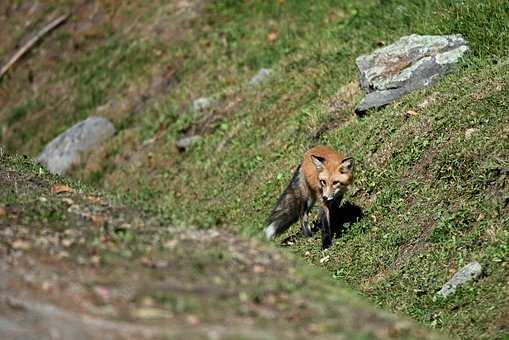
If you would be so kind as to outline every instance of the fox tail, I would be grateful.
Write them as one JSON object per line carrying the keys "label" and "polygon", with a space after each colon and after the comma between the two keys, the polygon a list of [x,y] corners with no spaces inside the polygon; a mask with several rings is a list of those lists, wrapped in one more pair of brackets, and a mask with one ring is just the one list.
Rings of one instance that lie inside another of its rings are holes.
{"label": "fox tail", "polygon": [[299,165],[294,172],[291,180],[287,187],[278,199],[276,206],[272,211],[266,222],[265,235],[268,240],[272,240],[277,235],[285,231],[294,223],[298,220],[306,204],[306,200],[301,189],[301,171],[300,173],[301,166]]}

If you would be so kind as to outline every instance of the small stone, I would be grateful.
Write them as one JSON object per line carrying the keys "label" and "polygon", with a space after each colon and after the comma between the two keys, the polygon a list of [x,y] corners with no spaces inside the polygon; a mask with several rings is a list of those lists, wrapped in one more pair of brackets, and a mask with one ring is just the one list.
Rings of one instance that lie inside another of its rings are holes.
{"label": "small stone", "polygon": [[271,70],[266,68],[261,68],[256,75],[252,77],[249,81],[249,85],[254,86],[259,84],[269,76],[271,72]]}
{"label": "small stone", "polygon": [[214,103],[214,99],[210,97],[202,97],[193,101],[192,106],[195,111],[202,111],[208,108]]}
{"label": "small stone", "polygon": [[330,255],[327,255],[325,256],[319,260],[320,264],[322,264],[328,262],[330,259]]}
{"label": "small stone", "polygon": [[66,251],[61,251],[57,254],[57,258],[60,259],[69,258],[69,253]]}
{"label": "small stone", "polygon": [[63,246],[67,248],[73,245],[74,244],[74,240],[70,239],[63,239],[61,243],[62,243]]}
{"label": "small stone", "polygon": [[472,135],[478,130],[474,128],[470,128],[465,131],[465,139],[468,140],[472,137]]}
{"label": "small stone", "polygon": [[177,139],[176,145],[177,149],[181,152],[183,152],[187,150],[190,146],[202,138],[202,137],[198,135],[193,135],[195,136],[184,137],[178,140]]}
{"label": "small stone", "polygon": [[304,254],[305,257],[309,257],[311,254],[311,252],[310,251],[306,251]]}
{"label": "small stone", "polygon": [[439,296],[445,298],[452,294],[456,291],[457,287],[467,282],[477,278],[481,275],[482,271],[482,267],[477,261],[473,261],[462,268],[457,272],[453,276],[441,289],[437,294]]}
{"label": "small stone", "polygon": [[72,199],[65,197],[67,198],[63,198],[62,201],[63,202],[70,206],[74,204],[74,201]]}

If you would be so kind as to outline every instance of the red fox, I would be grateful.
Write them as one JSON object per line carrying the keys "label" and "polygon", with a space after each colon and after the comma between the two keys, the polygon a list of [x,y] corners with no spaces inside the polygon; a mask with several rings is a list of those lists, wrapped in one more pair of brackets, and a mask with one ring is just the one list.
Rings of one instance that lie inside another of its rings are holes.
{"label": "red fox", "polygon": [[308,213],[317,201],[320,207],[322,244],[322,249],[328,248],[332,242],[332,236],[330,228],[330,209],[334,204],[338,204],[349,186],[353,181],[353,167],[354,163],[352,158],[346,157],[327,146],[320,145],[312,148],[305,152],[303,160],[296,169],[290,182],[278,200],[267,221],[265,232],[267,239],[271,240],[277,235],[285,231],[291,225],[300,219],[301,229],[304,235],[308,237],[312,235],[308,220]]}

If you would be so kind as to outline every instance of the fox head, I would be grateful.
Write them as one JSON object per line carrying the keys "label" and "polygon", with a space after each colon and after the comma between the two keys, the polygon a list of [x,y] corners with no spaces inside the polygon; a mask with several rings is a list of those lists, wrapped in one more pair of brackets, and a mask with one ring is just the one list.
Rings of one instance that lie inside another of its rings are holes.
{"label": "fox head", "polygon": [[322,157],[314,155],[310,155],[318,173],[318,178],[321,194],[321,198],[325,204],[333,202],[346,191],[347,187],[353,182],[353,167],[354,163],[352,157],[344,158],[339,164],[336,162],[328,162]]}

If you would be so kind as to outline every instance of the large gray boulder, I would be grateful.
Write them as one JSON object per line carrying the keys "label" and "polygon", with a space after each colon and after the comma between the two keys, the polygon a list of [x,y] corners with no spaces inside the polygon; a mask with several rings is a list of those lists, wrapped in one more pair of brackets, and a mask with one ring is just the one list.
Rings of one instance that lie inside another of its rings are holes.
{"label": "large gray boulder", "polygon": [[457,287],[467,282],[477,278],[481,275],[482,271],[482,267],[477,261],[473,261],[460,269],[459,271],[455,273],[451,279],[445,284],[437,294],[439,296],[445,298],[452,294],[456,291]]}
{"label": "large gray boulder", "polygon": [[356,60],[359,76],[360,85],[366,95],[356,107],[356,113],[362,113],[369,109],[383,106],[392,102],[410,92],[430,85],[435,78],[448,72],[455,63],[469,50],[466,40],[460,35],[451,35],[437,36],[416,34],[403,37],[395,43],[376,50],[370,54],[360,56]]}
{"label": "large gray boulder", "polygon": [[76,124],[55,138],[48,144],[45,147],[42,152],[38,155],[37,160],[48,168],[51,173],[61,174],[68,170],[70,166],[81,162],[81,155],[109,138],[115,133],[115,129],[112,124],[106,118],[92,116],[83,121]]}

